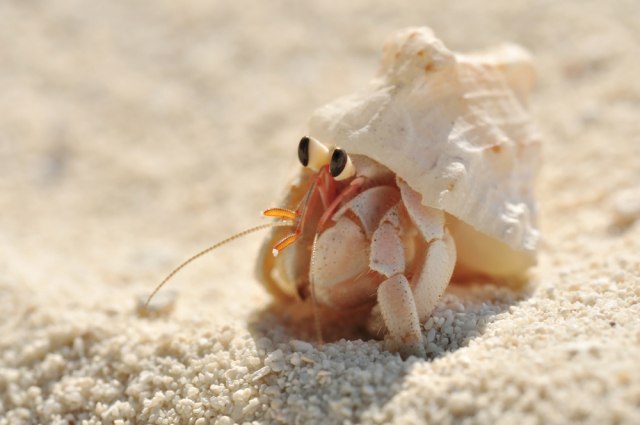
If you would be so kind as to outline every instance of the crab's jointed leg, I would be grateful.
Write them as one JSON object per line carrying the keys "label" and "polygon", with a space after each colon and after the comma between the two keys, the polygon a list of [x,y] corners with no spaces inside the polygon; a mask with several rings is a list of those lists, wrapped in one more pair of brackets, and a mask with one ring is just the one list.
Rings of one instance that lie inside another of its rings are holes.
{"label": "crab's jointed leg", "polygon": [[378,288],[377,295],[380,311],[388,332],[386,339],[386,348],[392,351],[398,351],[405,355],[424,356],[424,348],[422,342],[420,326],[414,297],[409,282],[403,274],[396,274],[382,283]]}
{"label": "crab's jointed leg", "polygon": [[[456,261],[455,243],[445,226],[444,213],[440,210],[422,206],[419,195],[399,180],[402,203],[417,230],[427,245],[422,261],[418,261],[419,268],[409,283],[405,275],[396,272],[404,267],[405,260],[401,244],[399,223],[393,226],[397,212],[397,206],[388,211],[372,239],[370,268],[389,276],[379,287],[377,294],[380,311],[388,332],[386,341],[388,348],[406,355],[412,354],[423,355],[422,334],[420,330],[420,323],[426,320],[432,313],[449,283]],[[386,267],[380,267],[381,258],[386,258],[389,263]],[[390,229],[397,232],[397,239],[391,236]]]}

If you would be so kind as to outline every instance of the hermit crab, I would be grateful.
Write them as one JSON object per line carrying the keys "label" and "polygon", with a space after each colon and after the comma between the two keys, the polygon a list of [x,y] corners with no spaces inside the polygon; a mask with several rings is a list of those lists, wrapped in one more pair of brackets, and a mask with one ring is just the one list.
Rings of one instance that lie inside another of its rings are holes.
{"label": "hermit crab", "polygon": [[522,275],[535,261],[538,235],[533,187],[539,161],[539,135],[525,107],[534,79],[530,55],[518,46],[507,44],[478,53],[462,54],[452,52],[426,28],[407,28],[392,36],[384,46],[380,70],[366,89],[323,106],[312,115],[308,133],[298,143],[298,157],[302,165],[278,205],[265,211],[264,215],[277,218],[277,222],[253,228],[209,248],[183,263],[163,281],[152,295],[185,264],[236,237],[265,227],[273,227],[258,256],[257,276],[276,297],[285,300],[312,300],[316,305],[341,310],[371,306],[372,316],[384,325],[386,348],[406,354],[424,354],[420,326],[431,314],[450,281],[483,275],[498,279]]}
{"label": "hermit crab", "polygon": [[409,354],[423,354],[420,324],[430,316],[451,279],[482,275],[499,278],[519,275],[534,263],[538,236],[533,188],[539,157],[539,137],[524,104],[535,80],[529,54],[518,46],[504,45],[481,53],[459,54],[451,52],[426,28],[410,28],[399,32],[385,43],[380,71],[365,90],[334,101],[316,111],[310,120],[309,133],[299,143],[298,154],[302,167],[278,207],[264,213],[292,222],[294,229],[274,228],[261,251],[258,262],[258,276],[272,292],[289,299],[312,298],[317,305],[346,310],[364,305],[376,305],[385,326],[387,348]]}

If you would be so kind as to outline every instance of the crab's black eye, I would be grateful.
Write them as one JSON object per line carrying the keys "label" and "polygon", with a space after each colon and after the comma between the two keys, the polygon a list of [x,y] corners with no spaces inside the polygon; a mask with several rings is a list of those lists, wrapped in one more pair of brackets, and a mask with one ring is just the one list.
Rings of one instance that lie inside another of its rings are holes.
{"label": "crab's black eye", "polygon": [[304,167],[308,166],[309,158],[309,144],[310,140],[309,138],[305,136],[300,140],[298,148],[298,156],[299,160]]}
{"label": "crab's black eye", "polygon": [[330,172],[333,177],[337,180],[342,180],[346,179],[355,175],[355,169],[349,157],[345,151],[339,148],[335,148],[332,154],[330,162]]}
{"label": "crab's black eye", "polygon": [[314,138],[305,136],[300,141],[298,148],[298,157],[300,162],[303,166],[315,171],[317,171],[324,166],[329,163],[330,157],[330,150],[324,145]]}
{"label": "crab's black eye", "polygon": [[334,178],[338,176],[344,169],[347,163],[348,156],[345,151],[337,147],[333,152],[330,163],[330,170],[331,174]]}

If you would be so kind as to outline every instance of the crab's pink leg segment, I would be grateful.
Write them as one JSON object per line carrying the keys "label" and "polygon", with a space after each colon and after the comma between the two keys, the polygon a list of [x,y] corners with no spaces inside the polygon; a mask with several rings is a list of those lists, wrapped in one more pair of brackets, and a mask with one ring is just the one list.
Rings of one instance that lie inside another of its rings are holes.
{"label": "crab's pink leg segment", "polygon": [[405,276],[400,273],[384,281],[379,287],[377,293],[378,304],[385,324],[389,332],[389,338],[387,340],[387,349],[394,351],[399,351],[405,355],[411,355],[424,356],[424,348],[421,340],[422,338],[416,306],[411,288]]}
{"label": "crab's pink leg segment", "polygon": [[357,177],[336,197],[335,197],[331,203],[326,209],[320,219],[318,225],[318,233],[324,228],[324,226],[341,204],[343,202],[349,199],[357,194],[360,189],[367,180],[363,177]]}
{"label": "crab's pink leg segment", "polygon": [[445,291],[450,281],[456,261],[456,251],[453,239],[446,228],[444,238],[432,241],[429,245],[424,264],[420,272],[414,276],[412,283],[418,314],[421,321],[425,321],[433,312],[438,302],[440,297]]}
{"label": "crab's pink leg segment", "polygon": [[335,196],[335,181],[331,177],[327,167],[323,167],[320,171],[319,179],[318,190],[322,204],[323,210],[326,210],[331,203]]}
{"label": "crab's pink leg segment", "polygon": [[385,222],[380,225],[373,235],[370,250],[369,266],[371,270],[375,271],[387,277],[390,277],[396,274],[403,273],[405,269],[405,261],[404,248],[398,231],[391,223]]}

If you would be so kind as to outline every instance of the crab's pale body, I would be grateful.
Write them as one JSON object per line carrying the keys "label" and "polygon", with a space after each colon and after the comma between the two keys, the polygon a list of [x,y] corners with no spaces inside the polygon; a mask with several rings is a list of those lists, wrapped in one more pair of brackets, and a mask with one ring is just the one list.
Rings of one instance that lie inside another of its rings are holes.
{"label": "crab's pale body", "polygon": [[[524,104],[534,81],[529,55],[518,46],[506,45],[483,53],[462,55],[451,52],[426,28],[411,28],[398,33],[385,44],[380,72],[365,91],[337,100],[316,111],[310,122],[310,136],[329,146],[339,146],[348,153],[356,171],[353,180],[331,182],[318,205],[307,212],[304,230],[297,241],[275,258],[269,254],[274,243],[287,234],[282,228],[274,229],[259,258],[259,278],[275,292],[294,299],[313,295],[317,304],[342,309],[376,304],[386,328],[388,347],[408,353],[422,353],[420,323],[430,316],[455,271],[455,276],[483,275],[503,277],[521,274],[534,263],[537,238],[533,184],[538,165],[539,138]],[[286,192],[283,203],[291,208],[299,205],[317,174],[304,168]],[[333,199],[338,205],[324,213]],[[331,214],[325,225],[323,215]]]}

